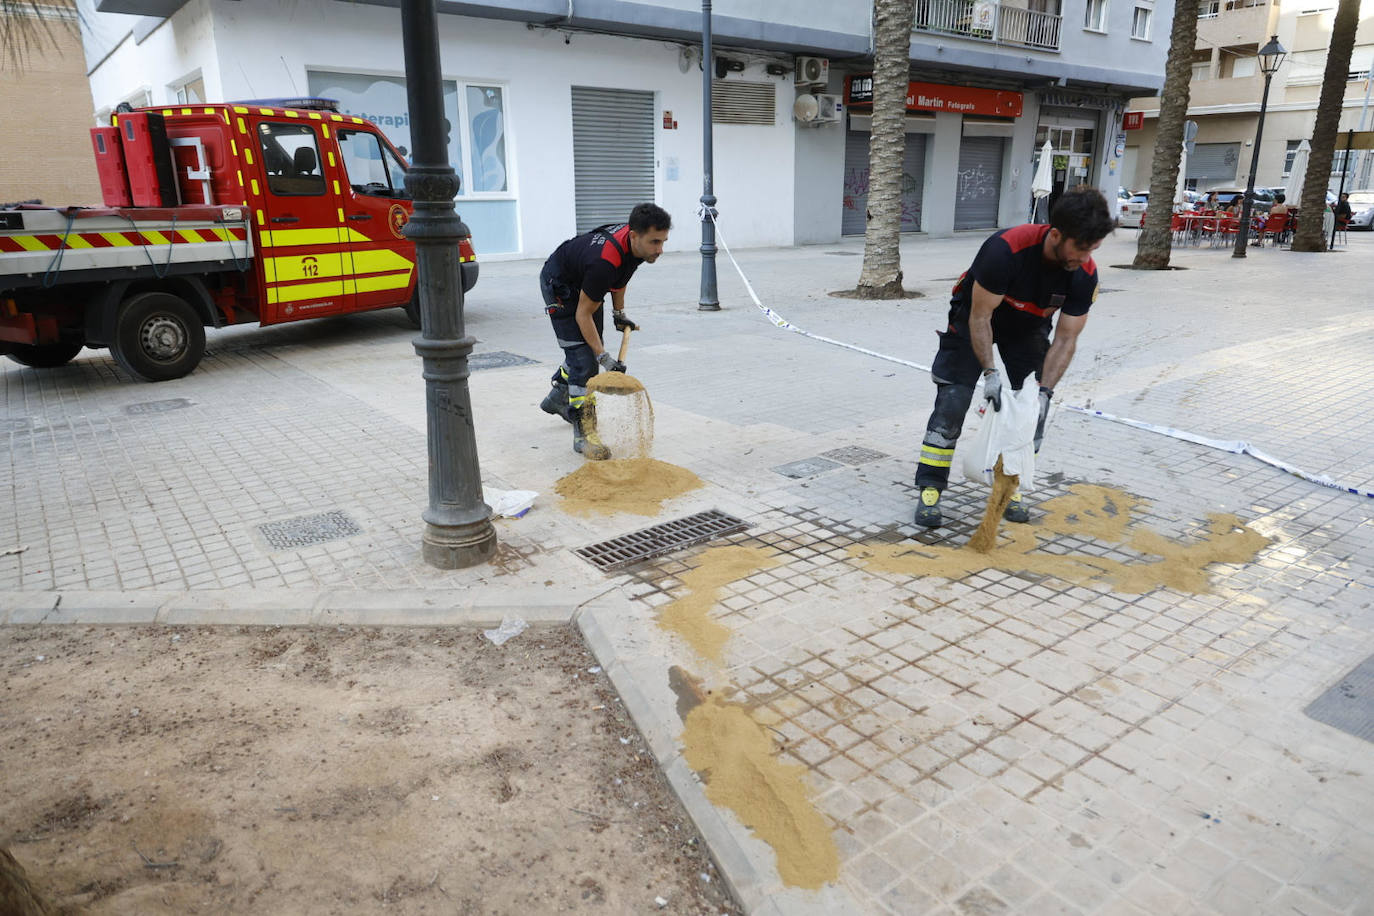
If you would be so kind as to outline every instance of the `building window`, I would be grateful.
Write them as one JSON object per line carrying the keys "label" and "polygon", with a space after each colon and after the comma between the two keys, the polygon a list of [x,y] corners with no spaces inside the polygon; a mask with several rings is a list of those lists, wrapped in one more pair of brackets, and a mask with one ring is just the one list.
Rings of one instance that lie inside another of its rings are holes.
{"label": "building window", "polygon": [[1201,0],[1198,7],[1198,19],[1204,19],[1215,18],[1219,16],[1221,0]]}
{"label": "building window", "polygon": [[1285,160],[1282,173],[1285,178],[1290,175],[1297,150],[1301,142],[1300,140],[1288,140],[1286,146]]}
{"label": "building window", "polygon": [[1147,7],[1137,6],[1134,10],[1131,37],[1137,39],[1150,40],[1151,23],[1153,10]]}
{"label": "building window", "polygon": [[1226,0],[1225,9],[1229,11],[1234,10],[1267,6],[1270,0]]}
{"label": "building window", "polygon": [[1106,32],[1106,24],[1107,0],[1086,0],[1084,28],[1093,31]]}
{"label": "building window", "polygon": [[1231,78],[1243,78],[1255,76],[1258,71],[1258,61],[1257,57],[1245,56],[1235,58],[1232,64],[1231,73]]}
{"label": "building window", "polygon": [[1352,163],[1355,161],[1355,155],[1360,151],[1352,150],[1339,149],[1334,152],[1331,170],[1331,177],[1338,177],[1346,173],[1348,161]]}
{"label": "building window", "polygon": [[1194,62],[1191,68],[1191,80],[1197,81],[1210,79],[1211,66],[1210,61]]}
{"label": "building window", "polygon": [[203,79],[198,76],[173,87],[175,103],[180,105],[201,104],[205,102],[205,92]]}

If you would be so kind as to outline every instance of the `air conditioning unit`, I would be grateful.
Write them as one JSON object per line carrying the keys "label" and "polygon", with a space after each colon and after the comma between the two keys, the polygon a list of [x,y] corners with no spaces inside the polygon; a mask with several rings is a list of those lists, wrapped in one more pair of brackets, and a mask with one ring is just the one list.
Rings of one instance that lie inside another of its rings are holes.
{"label": "air conditioning unit", "polygon": [[829,62],[827,58],[811,57],[798,57],[796,61],[795,82],[797,86],[827,85],[829,76]]}
{"label": "air conditioning unit", "polygon": [[843,110],[840,96],[833,94],[807,94],[798,95],[793,107],[794,120],[804,125],[815,126],[840,122]]}

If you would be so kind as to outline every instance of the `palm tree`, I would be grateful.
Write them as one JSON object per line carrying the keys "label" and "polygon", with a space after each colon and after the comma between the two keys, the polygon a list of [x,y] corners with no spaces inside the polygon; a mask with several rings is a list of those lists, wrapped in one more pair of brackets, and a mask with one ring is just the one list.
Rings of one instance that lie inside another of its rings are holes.
{"label": "palm tree", "polygon": [[1185,123],[1190,97],[1191,66],[1196,42],[1198,9],[1196,3],[1179,0],[1175,5],[1154,151],[1148,199],[1154,204],[1148,208],[1144,225],[1139,234],[1137,253],[1131,266],[1136,269],[1168,269],[1171,252],[1171,205],[1176,191]]}
{"label": "palm tree", "polygon": [[905,132],[906,95],[910,79],[910,46],[915,0],[874,0],[875,42],[873,105],[869,157],[870,183],[863,263],[856,293],[859,298],[904,298],[900,260],[901,186],[906,137]]}
{"label": "palm tree", "polygon": [[74,0],[0,0],[0,70],[12,68],[17,71],[23,69],[31,52],[41,52],[46,48],[57,48],[57,40],[53,33],[53,22],[58,23],[58,28],[75,29],[77,22],[77,14]]}
{"label": "palm tree", "polygon": [[1323,80],[1311,142],[1311,153],[1303,187],[1299,223],[1291,246],[1293,251],[1321,252],[1326,250],[1322,215],[1336,147],[1339,123],[1359,17],[1360,0],[1340,0],[1334,21]]}

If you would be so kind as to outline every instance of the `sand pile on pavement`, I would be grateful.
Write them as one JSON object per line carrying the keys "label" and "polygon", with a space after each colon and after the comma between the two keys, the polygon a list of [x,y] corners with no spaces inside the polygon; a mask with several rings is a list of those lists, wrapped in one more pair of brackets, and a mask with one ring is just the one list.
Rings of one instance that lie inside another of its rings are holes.
{"label": "sand pile on pavement", "polygon": [[555,490],[563,499],[562,508],[571,514],[584,516],[623,513],[651,516],[658,515],[664,502],[702,486],[703,482],[697,475],[683,468],[647,457],[586,461],[574,472],[560,479],[555,485]]}
{"label": "sand pile on pavement", "polygon": [[990,493],[984,515],[979,527],[967,543],[967,547],[980,553],[987,553],[996,547],[999,527],[1006,508],[1019,485],[1019,475],[1006,475],[1003,470],[1003,461],[999,455],[994,470],[995,476],[994,485]]}

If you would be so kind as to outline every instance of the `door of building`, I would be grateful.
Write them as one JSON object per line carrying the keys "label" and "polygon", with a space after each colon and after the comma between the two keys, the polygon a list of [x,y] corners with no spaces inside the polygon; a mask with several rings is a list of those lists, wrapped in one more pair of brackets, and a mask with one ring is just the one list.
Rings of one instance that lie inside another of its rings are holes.
{"label": "door of building", "polygon": [[1000,205],[1001,183],[1006,142],[1004,137],[980,137],[964,136],[961,141],[954,219],[954,230],[997,228]]}
{"label": "door of building", "polygon": [[[866,230],[866,214],[870,180],[869,157],[870,132],[850,130],[846,136],[842,225],[842,235],[863,235]],[[901,232],[920,231],[926,143],[926,135],[907,132],[901,185],[902,203]]]}
{"label": "door of building", "polygon": [[576,228],[579,233],[603,224],[623,222],[637,203],[654,201],[654,96],[653,92],[573,86],[572,91],[572,115],[574,150]]}

